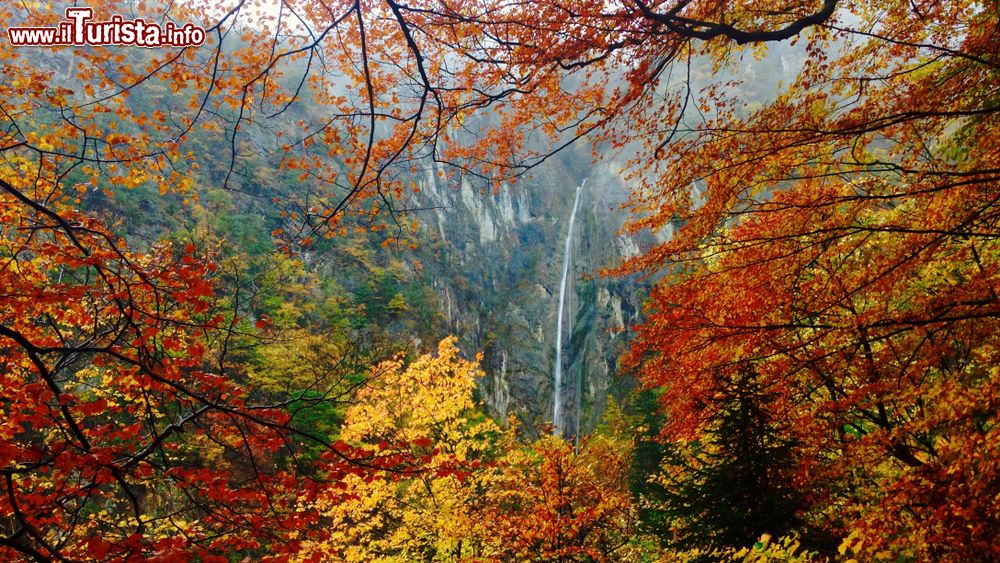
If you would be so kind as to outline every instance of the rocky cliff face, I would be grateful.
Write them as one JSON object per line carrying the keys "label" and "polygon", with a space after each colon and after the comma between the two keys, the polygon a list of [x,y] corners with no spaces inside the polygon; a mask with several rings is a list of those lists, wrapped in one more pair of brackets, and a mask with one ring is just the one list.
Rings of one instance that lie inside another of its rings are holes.
{"label": "rocky cliff face", "polygon": [[619,205],[626,195],[620,178],[605,165],[593,166],[588,158],[571,152],[538,168],[532,177],[494,193],[482,183],[463,177],[448,177],[427,166],[411,206],[424,209],[422,217],[431,248],[420,251],[433,257],[423,262],[425,275],[429,274],[449,331],[459,335],[467,352],[483,351],[486,377],[479,386],[480,397],[498,418],[513,412],[527,430],[552,419],[553,373],[555,358],[556,316],[566,234],[576,188],[585,177],[589,181],[582,192],[572,240],[563,332],[563,428],[573,435],[578,423],[582,434],[590,430],[602,414],[610,392],[616,387],[617,358],[625,339],[622,329],[636,322],[641,292],[631,280],[600,277],[600,271],[639,249],[636,241],[616,233],[625,216]]}

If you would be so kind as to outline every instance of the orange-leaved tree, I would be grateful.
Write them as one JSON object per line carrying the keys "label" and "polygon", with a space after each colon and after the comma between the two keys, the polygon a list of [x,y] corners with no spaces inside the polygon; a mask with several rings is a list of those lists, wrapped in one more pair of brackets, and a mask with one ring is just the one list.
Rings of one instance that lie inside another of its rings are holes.
{"label": "orange-leaved tree", "polygon": [[636,505],[628,486],[629,470],[633,452],[631,429],[626,428],[620,412],[612,408],[604,426],[580,443],[578,452],[573,444],[556,436],[546,435],[527,445],[518,445],[513,434],[507,435],[502,443],[506,453],[498,462],[483,494],[482,507],[478,513],[482,536],[490,540],[485,544],[484,558],[495,561],[526,560],[551,561],[612,561],[641,560],[656,552],[643,544]]}
{"label": "orange-leaved tree", "polygon": [[814,523],[848,540],[843,546],[867,558],[986,560],[998,554],[998,434],[998,264],[998,76],[996,6],[971,3],[882,2],[849,4],[806,36],[806,57],[800,74],[774,101],[756,109],[719,105],[699,126],[684,126],[641,181],[632,205],[642,215],[629,227],[635,230],[683,224],[672,239],[627,262],[622,271],[669,269],[671,274],[655,288],[630,359],[649,386],[662,388],[661,401],[669,416],[663,437],[683,441],[697,438],[709,422],[713,380],[754,368],[779,394],[776,407],[790,416],[789,437],[800,447],[797,483],[812,497],[814,509],[805,513]]}

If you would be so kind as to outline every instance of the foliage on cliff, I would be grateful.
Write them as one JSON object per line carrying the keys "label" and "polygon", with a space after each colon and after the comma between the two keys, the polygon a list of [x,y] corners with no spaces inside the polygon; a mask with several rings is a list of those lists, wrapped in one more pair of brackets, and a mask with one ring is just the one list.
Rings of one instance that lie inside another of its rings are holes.
{"label": "foliage on cliff", "polygon": [[[108,0],[95,7],[100,19],[115,14],[204,25],[208,40],[201,46],[138,50],[110,46],[0,49],[0,556],[36,560],[410,559],[551,560],[836,558],[870,560],[988,561],[1000,557],[1000,358],[1000,248],[997,243],[1000,214],[1000,13],[995,2],[743,0],[467,2],[256,1],[159,3]],[[374,256],[373,244],[405,250],[417,239],[406,204],[420,166],[444,176],[474,177],[499,189],[581,139],[626,160],[622,173],[634,187],[627,233],[650,232],[656,239],[611,274],[647,274],[656,282],[625,365],[659,402],[658,414],[627,407],[578,447],[550,435],[529,442],[481,415],[473,398],[477,364],[460,358],[453,340],[443,340],[436,356],[405,355],[432,335],[439,316],[415,265]],[[766,57],[770,45],[787,40],[801,45],[801,70],[770,99],[747,100],[731,78],[744,59]],[[28,2],[0,6],[8,25],[56,25],[63,8]],[[341,284],[308,266],[314,250],[333,251],[357,272]],[[651,468],[648,490],[634,485],[638,467]],[[651,433],[661,446],[636,450],[637,439]],[[253,202],[237,212],[225,203],[235,196]],[[787,510],[787,519],[751,516]]]}

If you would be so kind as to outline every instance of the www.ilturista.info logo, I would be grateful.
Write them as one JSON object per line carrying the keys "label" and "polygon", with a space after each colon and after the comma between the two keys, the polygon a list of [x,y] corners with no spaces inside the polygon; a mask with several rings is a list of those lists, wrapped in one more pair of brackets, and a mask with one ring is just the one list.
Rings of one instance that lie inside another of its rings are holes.
{"label": "www.ilturista.info logo", "polygon": [[204,28],[189,23],[181,26],[169,21],[162,24],[141,19],[127,20],[119,15],[112,15],[108,21],[92,21],[94,11],[88,7],[70,7],[65,10],[66,19],[58,23],[57,27],[11,27],[7,31],[9,41],[12,46],[115,45],[131,45],[150,48],[159,47],[177,47],[198,46],[204,43],[206,35]]}

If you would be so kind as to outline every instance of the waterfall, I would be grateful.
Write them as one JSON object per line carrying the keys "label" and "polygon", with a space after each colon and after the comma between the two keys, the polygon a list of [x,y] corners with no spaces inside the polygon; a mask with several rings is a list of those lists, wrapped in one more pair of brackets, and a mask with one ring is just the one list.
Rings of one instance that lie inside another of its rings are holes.
{"label": "waterfall", "polygon": [[586,177],[576,189],[573,208],[570,216],[565,244],[563,267],[559,293],[555,347],[556,358],[553,379],[553,432],[561,435],[562,392],[562,345],[563,313],[565,302],[566,289],[571,259],[570,251],[574,224],[582,188],[586,185]]}

